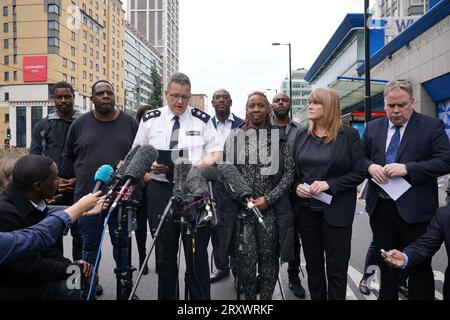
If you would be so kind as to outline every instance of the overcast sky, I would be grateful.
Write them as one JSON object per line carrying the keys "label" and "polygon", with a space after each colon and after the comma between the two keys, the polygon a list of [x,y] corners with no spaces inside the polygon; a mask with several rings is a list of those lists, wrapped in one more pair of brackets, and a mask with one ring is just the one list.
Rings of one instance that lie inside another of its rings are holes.
{"label": "overcast sky", "polygon": [[[362,13],[364,9],[364,0],[184,0],[180,0],[179,16],[180,56],[179,70],[190,77],[192,84],[192,93],[202,93],[208,96],[209,114],[214,113],[210,100],[214,91],[219,88],[226,88],[231,94],[233,101],[232,111],[238,115],[243,116],[247,94],[254,90],[279,89],[282,81],[288,73],[288,46],[272,46],[272,42],[291,43],[292,49],[292,69],[303,68],[309,69],[347,13]],[[276,91],[268,91],[267,95],[271,98]]]}

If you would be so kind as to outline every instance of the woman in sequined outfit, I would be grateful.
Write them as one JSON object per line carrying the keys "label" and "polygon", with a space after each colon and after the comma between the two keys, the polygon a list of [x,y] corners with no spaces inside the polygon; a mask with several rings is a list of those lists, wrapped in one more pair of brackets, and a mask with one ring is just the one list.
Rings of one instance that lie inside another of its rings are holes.
{"label": "woman in sequined outfit", "polygon": [[[234,239],[232,244],[237,255],[238,265],[238,273],[246,299],[256,299],[259,284],[260,300],[271,300],[276,283],[279,269],[279,257],[283,262],[293,259],[293,215],[288,196],[293,179],[294,171],[294,162],[284,136],[279,130],[270,124],[270,105],[265,95],[259,92],[249,94],[246,106],[246,121],[240,128],[231,134],[227,140],[227,145],[234,144],[235,148],[234,156],[233,162],[254,193],[250,199],[261,212],[267,231],[262,227],[251,213],[240,205],[238,215],[246,214],[245,220],[236,219],[236,226],[234,232]],[[242,143],[245,137],[246,143]],[[259,283],[257,277],[259,272]]]}

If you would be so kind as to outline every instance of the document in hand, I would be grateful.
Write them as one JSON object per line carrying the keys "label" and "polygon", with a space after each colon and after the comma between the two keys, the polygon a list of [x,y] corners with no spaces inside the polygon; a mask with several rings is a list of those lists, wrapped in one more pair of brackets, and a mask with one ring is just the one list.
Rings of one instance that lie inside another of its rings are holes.
{"label": "document in hand", "polygon": [[395,201],[399,198],[410,188],[411,188],[411,184],[401,177],[396,177],[392,178],[389,178],[388,182],[384,184],[381,184],[376,181],[372,178],[372,181],[376,183],[379,186]]}
{"label": "document in hand", "polygon": [[[329,205],[330,205],[332,200],[332,196],[324,192],[320,192],[317,196],[313,196],[313,198],[325,203]],[[306,183],[304,183],[305,186],[309,188],[310,188],[310,185]]]}
{"label": "document in hand", "polygon": [[174,163],[178,158],[183,157],[188,159],[188,149],[186,148],[184,149],[158,149],[158,157],[156,161],[159,164],[163,164],[167,166],[169,171],[169,175],[173,175],[174,165]]}

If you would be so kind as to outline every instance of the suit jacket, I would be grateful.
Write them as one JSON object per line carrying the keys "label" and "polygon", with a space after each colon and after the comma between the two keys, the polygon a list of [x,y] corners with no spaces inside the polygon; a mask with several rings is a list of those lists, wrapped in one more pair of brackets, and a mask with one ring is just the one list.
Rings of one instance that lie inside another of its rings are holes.
{"label": "suit jacket", "polygon": [[[422,262],[426,259],[433,256],[440,248],[444,241],[448,258],[450,255],[450,206],[446,207],[440,208],[438,210],[432,219],[425,233],[414,242],[406,247],[403,251],[408,257],[408,267],[416,265]],[[443,294],[444,300],[450,300],[450,271],[449,266],[446,268]]]}
{"label": "suit jacket", "polygon": [[[414,111],[403,134],[395,162],[406,164],[408,174],[404,178],[413,186],[395,202],[400,215],[406,222],[410,223],[429,222],[438,206],[438,194],[437,177],[441,176],[450,172],[450,141],[444,129],[444,123],[440,120]],[[369,123],[363,135],[363,144],[367,168],[372,164],[385,165],[385,159],[386,141],[389,121],[386,116]],[[374,211],[381,188],[369,179],[366,201],[366,211],[371,215]]]}
{"label": "suit jacket", "polygon": [[[356,200],[357,186],[366,178],[366,169],[364,161],[364,155],[360,139],[357,130],[350,127],[344,126],[335,141],[331,142],[331,160],[327,167],[323,176],[331,188],[325,192],[330,194],[334,197],[330,205],[323,204],[323,213],[325,221],[332,226],[343,227],[348,227],[352,225],[356,207]],[[293,153],[296,166],[296,170],[293,188],[294,193],[300,183],[304,183],[300,170],[302,164],[299,160],[302,147],[309,135],[306,127],[299,130],[295,141]],[[300,207],[300,198],[296,195],[296,208]]]}
{"label": "suit jacket", "polygon": [[[56,246],[52,246],[42,252],[36,252],[2,265],[0,268],[0,299],[38,299],[43,294],[41,290],[46,290],[46,284],[50,281],[65,279],[69,276],[67,269],[71,262],[67,259],[63,257],[61,252]],[[2,193],[0,193],[0,232],[7,232],[25,228],[40,222],[45,216],[46,212],[42,212],[36,209],[26,197],[24,193],[16,187],[14,183],[10,182]]]}
{"label": "suit jacket", "polygon": [[[240,127],[241,124],[243,124],[244,120],[238,117],[232,113],[233,117],[234,117],[234,121],[232,123],[231,129],[236,129],[236,128]],[[211,118],[211,120],[215,128],[217,129],[217,120],[216,116],[215,116]]]}

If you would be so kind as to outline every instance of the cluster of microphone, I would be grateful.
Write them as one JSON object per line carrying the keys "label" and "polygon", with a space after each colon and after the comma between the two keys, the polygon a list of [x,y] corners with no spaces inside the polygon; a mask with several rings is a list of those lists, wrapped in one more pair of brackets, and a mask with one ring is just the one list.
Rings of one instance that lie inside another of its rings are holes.
{"label": "cluster of microphone", "polygon": [[110,212],[112,212],[126,193],[132,193],[135,187],[150,169],[153,162],[157,160],[158,154],[157,150],[152,145],[145,145],[143,146],[137,146],[131,149],[124,159],[125,160],[120,161],[115,170],[110,165],[106,164],[99,167],[94,177],[95,184],[93,189],[93,193],[104,187],[110,187],[106,197],[110,197],[115,190],[120,187],[119,191],[110,208]]}
{"label": "cluster of microphone", "polygon": [[[210,222],[212,226],[216,226],[218,221],[216,210],[216,202],[213,190],[213,182],[219,180],[223,182],[228,193],[234,198],[243,203],[248,210],[253,214],[258,222],[266,229],[261,212],[250,199],[252,195],[252,190],[234,165],[229,163],[223,163],[215,167],[200,168],[195,166],[186,158],[179,158],[175,161],[174,172],[173,198],[180,208],[180,214],[187,212],[186,208],[202,209],[203,214],[196,213],[194,218],[198,224],[204,224]],[[150,169],[151,165],[158,157],[158,151],[151,145],[138,146],[131,149],[124,159],[120,161],[114,170],[112,166],[106,164],[99,167],[94,177],[95,183],[93,193],[104,187],[109,187],[108,198],[115,190],[117,194],[110,208],[110,213],[114,210],[125,194],[132,192],[138,183]],[[193,207],[194,203],[199,205]]]}

